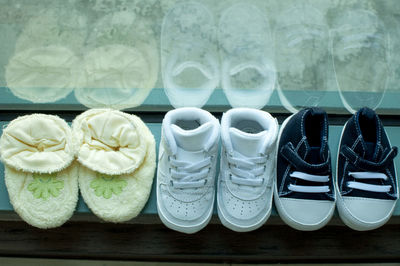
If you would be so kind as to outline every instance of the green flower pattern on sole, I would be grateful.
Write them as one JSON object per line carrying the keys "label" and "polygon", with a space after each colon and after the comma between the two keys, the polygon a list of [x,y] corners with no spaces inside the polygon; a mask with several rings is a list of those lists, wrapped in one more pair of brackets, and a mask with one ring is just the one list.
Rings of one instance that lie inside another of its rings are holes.
{"label": "green flower pattern on sole", "polygon": [[57,180],[56,178],[56,174],[33,174],[33,181],[28,185],[27,189],[32,192],[33,196],[38,199],[42,199],[47,200],[50,196],[57,197],[60,195],[60,191],[64,188],[64,181],[62,180]]}
{"label": "green flower pattern on sole", "polygon": [[90,187],[95,190],[95,195],[99,197],[102,197],[106,199],[110,199],[112,195],[112,194],[119,195],[127,185],[127,181],[119,176],[115,176],[98,174],[96,178],[92,182],[91,180]]}

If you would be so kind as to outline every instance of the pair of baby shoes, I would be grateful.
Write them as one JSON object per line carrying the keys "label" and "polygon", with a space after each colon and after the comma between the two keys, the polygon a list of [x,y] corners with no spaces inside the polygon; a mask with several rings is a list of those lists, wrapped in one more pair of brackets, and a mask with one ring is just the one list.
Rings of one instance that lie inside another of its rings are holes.
{"label": "pair of baby shoes", "polygon": [[[232,230],[242,232],[254,230],[263,225],[270,215],[272,207],[272,189],[275,172],[275,147],[278,130],[278,123],[271,115],[263,111],[245,108],[236,108],[225,113],[222,118],[221,126],[216,118],[208,112],[197,108],[180,108],[167,113],[162,123],[162,134],[159,151],[157,181],[157,205],[160,218],[167,227],[185,233],[194,233],[205,227],[210,220],[214,209],[215,192],[217,186],[217,203],[218,215],[222,223]],[[220,174],[216,184],[215,180],[220,136],[222,140],[222,146],[220,160]]]}
{"label": "pair of baby shoes", "polygon": [[73,215],[78,199],[78,186],[85,201],[90,209],[101,219],[112,222],[123,222],[137,216],[147,201],[150,192],[155,169],[155,144],[154,137],[146,126],[138,117],[118,111],[107,109],[92,109],[81,114],[72,122],[72,130],[67,123],[57,116],[41,114],[35,114],[20,117],[10,123],[4,130],[0,140],[0,146],[1,158],[5,165],[5,180],[11,203],[18,214],[28,223],[39,228],[52,228],[62,225]]}
{"label": "pair of baby shoes", "polygon": [[374,111],[368,108],[362,108],[347,121],[341,133],[336,164],[336,183],[332,176],[331,157],[328,142],[328,123],[327,114],[321,108],[309,108],[300,111],[286,119],[282,125],[279,134],[277,160],[277,178],[274,189],[275,204],[281,218],[289,225],[300,230],[316,230],[327,224],[333,215],[336,203],[340,217],[344,223],[353,229],[361,231],[375,229],[387,222],[392,215],[398,196],[398,188],[394,163],[394,158],[397,154],[397,147],[391,147],[390,143],[383,126],[379,118]]}

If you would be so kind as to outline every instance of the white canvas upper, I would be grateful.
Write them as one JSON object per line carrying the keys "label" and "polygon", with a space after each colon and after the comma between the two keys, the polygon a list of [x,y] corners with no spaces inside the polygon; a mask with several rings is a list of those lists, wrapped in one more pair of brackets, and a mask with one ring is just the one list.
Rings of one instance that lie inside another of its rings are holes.
{"label": "white canvas upper", "polygon": [[157,178],[157,202],[158,212],[161,219],[166,226],[177,231],[188,233],[194,233],[206,226],[211,218],[213,208],[215,189],[215,182],[216,160],[218,148],[219,132],[219,124],[218,120],[206,111],[196,108],[181,108],[168,112],[163,121],[162,130],[162,135],[159,152],[159,160]]}
{"label": "white canvas upper", "polygon": [[265,112],[253,109],[245,108],[238,108],[227,111],[222,117],[221,130],[222,146],[217,198],[219,218],[224,225],[232,230],[242,232],[254,230],[261,226],[268,218],[271,212],[272,204],[272,188],[275,172],[275,148],[278,129],[277,121],[269,114]]}

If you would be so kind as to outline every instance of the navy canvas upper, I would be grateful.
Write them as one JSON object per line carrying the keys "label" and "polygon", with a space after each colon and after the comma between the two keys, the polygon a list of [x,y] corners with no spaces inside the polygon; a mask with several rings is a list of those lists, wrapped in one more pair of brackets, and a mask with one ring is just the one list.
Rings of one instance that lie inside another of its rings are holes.
{"label": "navy canvas upper", "polygon": [[[319,108],[308,108],[302,110],[295,114],[288,120],[281,133],[278,146],[277,165],[277,190],[280,197],[301,199],[328,200],[334,201],[334,192],[331,167],[331,159],[328,144],[328,121],[326,112]],[[288,189],[289,184],[303,186],[329,186],[329,192],[321,193],[296,192]],[[314,175],[329,175],[329,182],[313,182],[289,176],[295,171],[298,171]]]}
{"label": "navy canvas upper", "polygon": [[[391,148],[389,141],[382,124],[379,118],[373,110],[368,108],[362,108],[348,120],[343,131],[339,148],[339,152],[337,170],[338,187],[342,196],[372,198],[393,200],[398,198],[397,191],[397,183],[393,159],[397,154],[397,147]],[[388,177],[387,180],[375,179],[362,180],[363,183],[375,185],[391,185],[390,192],[374,192],[351,188],[346,184],[350,181],[358,181],[352,176],[348,172],[372,172],[383,173]]]}

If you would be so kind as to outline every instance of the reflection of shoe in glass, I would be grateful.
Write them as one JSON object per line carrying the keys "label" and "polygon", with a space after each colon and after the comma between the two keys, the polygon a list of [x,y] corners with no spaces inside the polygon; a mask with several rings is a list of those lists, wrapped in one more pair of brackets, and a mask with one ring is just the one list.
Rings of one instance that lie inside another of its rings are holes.
{"label": "reflection of shoe in glass", "polygon": [[15,43],[15,54],[10,59],[8,63],[5,67],[5,77],[6,85],[12,92],[17,97],[37,103],[43,103],[54,102],[66,97],[72,90],[76,88],[78,77],[80,73],[79,67],[81,63],[77,55],[82,50],[87,34],[87,26],[86,19],[75,9],[67,3],[63,3],[69,8],[45,8],[41,10],[25,24]]}
{"label": "reflection of shoe in glass", "polygon": [[318,106],[327,89],[328,71],[331,66],[329,52],[329,36],[328,27],[324,18],[323,14],[311,6],[307,5],[302,5],[289,9],[280,15],[276,25],[275,36],[276,61],[278,73],[278,80],[279,84],[277,88],[279,97],[281,102],[286,109],[294,113],[300,108],[310,106]]}
{"label": "reflection of shoe in glass", "polygon": [[277,178],[274,191],[274,200],[279,214],[285,223],[296,229],[306,231],[316,230],[327,224],[333,215],[335,207],[335,193],[331,168],[331,159],[328,144],[328,125],[327,114],[322,110],[318,108],[309,108],[302,110],[286,119],[282,125],[280,131],[278,144],[277,163]]}
{"label": "reflection of shoe in glass", "polygon": [[97,21],[91,34],[88,39],[88,45],[91,49],[84,57],[83,68],[83,76],[79,88],[75,90],[75,95],[78,101],[88,107],[93,108],[104,107],[116,109],[124,109],[139,106],[146,98],[155,85],[158,74],[158,55],[153,32],[145,22],[137,17],[133,11],[124,11],[109,14]]}
{"label": "reflection of shoe in glass", "polygon": [[29,49],[18,53],[11,58],[6,68],[6,81],[7,85],[15,96],[36,103],[54,102],[67,96],[75,87],[77,83],[79,72],[78,67],[80,62],[73,52],[66,47],[58,46],[42,47]]}
{"label": "reflection of shoe in glass", "polygon": [[367,106],[373,109],[377,108],[381,102],[387,87],[390,72],[388,58],[388,36],[384,25],[374,13],[366,10],[351,10],[344,12],[338,12],[338,17],[334,18],[332,34],[332,44],[333,64],[338,88],[341,99],[346,109],[353,113],[358,109],[362,107]]}
{"label": "reflection of shoe in glass", "polygon": [[79,89],[75,90],[75,95],[79,102],[90,108],[103,107],[109,107],[117,109],[122,109],[135,107],[140,105],[146,98],[155,84],[156,77],[150,68],[152,68],[144,50],[137,47],[132,47],[120,45],[110,45],[97,48],[86,55],[83,64],[85,77]]}
{"label": "reflection of shoe in glass", "polygon": [[225,10],[220,19],[218,31],[218,40],[220,47],[220,55],[222,64],[221,77],[223,90],[231,106],[236,107],[243,107],[262,108],[267,104],[275,86],[276,75],[273,56],[274,52],[269,23],[266,17],[261,13],[257,7],[249,4],[239,3]]}
{"label": "reflection of shoe in glass", "polygon": [[216,41],[216,33],[213,14],[203,5],[196,2],[180,2],[169,10],[163,20],[161,36],[161,51],[162,75],[165,91],[172,106],[177,107],[192,106],[199,107],[203,106],[219,83],[219,66]]}
{"label": "reflection of shoe in glass", "polygon": [[217,201],[218,205],[218,215],[223,225],[235,231],[242,232],[246,232],[254,230],[263,225],[270,216],[272,207],[273,183],[276,172],[275,165],[276,141],[278,133],[278,122],[271,115],[263,111],[245,108],[237,108],[228,111],[223,115],[221,127],[222,147],[221,155],[220,172],[218,183]]}
{"label": "reflection of shoe in glass", "polygon": [[379,118],[374,111],[368,108],[362,108],[347,122],[343,129],[340,142],[337,165],[337,183],[338,197],[337,204],[340,217],[345,224],[354,229],[362,231],[375,229],[381,226],[387,222],[393,213],[398,197],[398,189],[397,180],[394,162],[394,158],[397,154],[397,147],[391,147],[390,143],[382,124]]}
{"label": "reflection of shoe in glass", "polygon": [[162,136],[160,144],[157,180],[157,206],[159,217],[166,226],[174,230],[188,234],[197,232],[206,226],[211,218],[213,210],[215,194],[215,180],[219,135],[220,128],[218,120],[206,111],[200,109],[187,107],[173,110],[167,113],[162,124]]}

